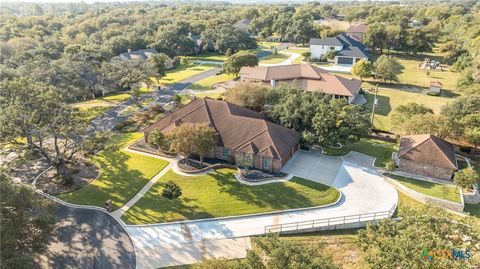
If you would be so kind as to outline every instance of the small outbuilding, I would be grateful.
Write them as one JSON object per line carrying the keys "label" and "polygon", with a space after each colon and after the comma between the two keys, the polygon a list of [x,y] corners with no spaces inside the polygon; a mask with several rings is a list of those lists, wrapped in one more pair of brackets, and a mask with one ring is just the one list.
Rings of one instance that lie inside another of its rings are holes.
{"label": "small outbuilding", "polygon": [[398,155],[398,162],[399,170],[406,172],[423,176],[446,180],[452,180],[454,172],[459,168],[456,160],[454,146],[450,143],[442,139],[430,134],[422,134],[420,135],[413,135],[403,136],[400,141],[400,147]]}
{"label": "small outbuilding", "polygon": [[431,81],[430,84],[429,91],[428,89],[428,94],[435,95],[440,95],[442,87],[443,87],[442,83],[438,81]]}

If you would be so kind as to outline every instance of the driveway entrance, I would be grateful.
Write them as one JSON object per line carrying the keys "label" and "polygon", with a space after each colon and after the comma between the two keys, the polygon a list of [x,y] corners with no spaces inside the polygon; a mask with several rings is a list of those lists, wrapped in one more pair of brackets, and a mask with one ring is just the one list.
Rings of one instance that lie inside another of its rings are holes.
{"label": "driveway entrance", "polygon": [[298,151],[287,163],[282,169],[282,172],[292,174],[299,177],[305,178],[319,182],[326,185],[331,186],[339,171],[342,164],[342,159],[335,157],[330,157],[323,155],[317,150],[311,150],[308,152],[302,151]]}

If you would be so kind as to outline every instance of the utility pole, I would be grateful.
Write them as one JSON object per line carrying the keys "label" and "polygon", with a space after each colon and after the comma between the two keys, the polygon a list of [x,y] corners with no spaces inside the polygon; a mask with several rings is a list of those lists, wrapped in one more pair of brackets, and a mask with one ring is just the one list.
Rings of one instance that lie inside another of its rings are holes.
{"label": "utility pole", "polygon": [[372,111],[371,122],[372,130],[373,128],[375,112],[375,108],[377,104],[378,87],[378,84],[376,84],[375,93],[372,107]]}

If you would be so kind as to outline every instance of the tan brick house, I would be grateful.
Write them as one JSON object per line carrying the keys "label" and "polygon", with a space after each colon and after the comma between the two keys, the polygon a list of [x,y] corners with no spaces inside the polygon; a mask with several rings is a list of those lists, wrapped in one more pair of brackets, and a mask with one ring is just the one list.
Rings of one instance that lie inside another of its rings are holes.
{"label": "tan brick house", "polygon": [[399,170],[424,176],[447,180],[451,180],[455,171],[458,170],[458,166],[455,155],[454,146],[450,143],[433,135],[427,134],[423,134],[421,135],[415,135],[403,136],[400,141],[400,147],[398,155],[398,162]]}
{"label": "tan brick house", "polygon": [[273,88],[283,83],[298,85],[302,89],[308,91],[325,93],[333,96],[333,98],[346,98],[348,103],[352,103],[360,91],[361,81],[356,79],[349,79],[338,76],[316,66],[308,64],[294,64],[290,65],[269,66],[247,67],[242,67],[240,71],[240,82],[260,83],[266,86],[270,86]]}
{"label": "tan brick house", "polygon": [[276,172],[280,171],[281,167],[290,159],[299,147],[300,134],[295,131],[265,120],[263,116],[256,112],[227,102],[207,98],[203,99],[197,99],[180,109],[153,124],[144,130],[145,138],[147,142],[149,133],[155,129],[160,129],[165,135],[177,126],[188,123],[195,124],[207,124],[216,130],[218,136],[216,145],[208,157],[221,159],[236,162],[236,158],[242,155],[238,154],[248,154],[252,161],[251,166],[261,170]]}

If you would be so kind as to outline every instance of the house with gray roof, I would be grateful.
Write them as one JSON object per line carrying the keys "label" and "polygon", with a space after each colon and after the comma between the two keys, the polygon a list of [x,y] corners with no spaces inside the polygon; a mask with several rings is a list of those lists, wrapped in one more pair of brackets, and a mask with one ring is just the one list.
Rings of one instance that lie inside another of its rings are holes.
{"label": "house with gray roof", "polygon": [[309,42],[310,48],[311,57],[320,59],[324,57],[326,53],[332,50],[336,51],[336,55],[334,59],[335,64],[351,65],[355,64],[358,60],[364,59],[369,60],[369,55],[366,46],[354,39],[347,35],[342,33],[334,37],[322,38],[323,39],[313,38]]}
{"label": "house with gray roof", "polygon": [[[158,51],[154,48],[146,48],[148,49],[144,49],[133,51],[130,49],[126,52],[119,55],[121,59],[125,61],[132,60],[146,60],[152,56],[150,55],[158,54]],[[166,61],[165,60],[165,65],[166,69],[170,69],[174,67],[173,60],[167,56],[168,57]]]}

